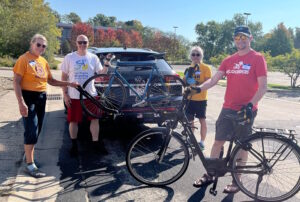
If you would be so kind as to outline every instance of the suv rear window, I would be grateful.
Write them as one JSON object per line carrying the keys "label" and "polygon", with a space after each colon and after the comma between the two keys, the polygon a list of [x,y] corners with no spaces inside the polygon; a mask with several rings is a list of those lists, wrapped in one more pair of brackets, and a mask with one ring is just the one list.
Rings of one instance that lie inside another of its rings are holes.
{"label": "suv rear window", "polygon": [[[115,66],[118,61],[123,62],[128,61],[132,62],[137,61],[151,61],[156,60],[158,69],[161,71],[170,71],[170,69],[172,69],[168,63],[163,59],[154,59],[156,58],[149,56],[152,54],[138,53],[112,53],[115,55],[115,59],[112,61],[112,65],[114,65]],[[103,54],[98,54],[99,58],[104,58],[105,53],[101,53]]]}

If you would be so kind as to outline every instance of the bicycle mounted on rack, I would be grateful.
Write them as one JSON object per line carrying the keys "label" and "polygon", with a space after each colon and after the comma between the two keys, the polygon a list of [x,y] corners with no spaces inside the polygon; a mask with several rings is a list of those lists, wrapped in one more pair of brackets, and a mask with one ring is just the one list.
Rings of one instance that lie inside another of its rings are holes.
{"label": "bicycle mounted on rack", "polygon": [[[171,120],[166,121],[164,127],[152,128],[141,133],[137,137],[133,139],[128,148],[126,156],[126,164],[131,175],[137,180],[145,184],[152,186],[163,186],[174,182],[180,178],[186,171],[189,163],[190,155],[189,149],[193,158],[198,155],[205,169],[209,175],[214,176],[213,186],[210,190],[210,194],[217,195],[216,187],[219,178],[230,172],[234,181],[241,191],[251,198],[266,201],[280,201],[288,199],[297,193],[300,188],[300,149],[297,144],[296,135],[293,130],[289,130],[254,128],[253,134],[242,139],[239,139],[235,136],[231,139],[225,158],[221,152],[220,158],[206,158],[200,148],[194,135],[190,124],[185,114],[185,109],[188,104],[188,96],[190,92],[186,91],[184,94],[182,104],[178,109],[176,116]],[[284,190],[277,186],[277,175],[284,175],[280,182],[285,186]],[[237,122],[237,116],[227,117],[236,124],[244,124]],[[243,160],[240,155],[247,153],[247,160]],[[179,134],[177,125],[181,125],[183,129]],[[270,191],[273,187],[274,191]]]}
{"label": "bicycle mounted on rack", "polygon": [[[148,111],[152,111],[156,112],[161,111],[174,111],[181,102],[178,98],[181,97],[184,87],[183,81],[179,77],[178,75],[162,75],[157,66],[156,61],[148,61],[132,62],[128,61],[124,62],[120,61],[115,61],[116,66],[110,66],[113,71],[109,74],[102,74],[96,75],[90,78],[84,83],[82,87],[78,87],[82,107],[87,114],[96,118],[100,118],[103,111],[114,114],[118,114],[127,108],[134,108],[145,107]],[[134,84],[129,82],[119,71],[120,68],[129,69],[140,72],[145,71],[144,76],[146,78],[138,77],[145,82],[142,84]],[[95,92],[93,95],[89,94],[85,89],[90,86],[92,86]],[[148,57],[161,57],[161,54],[156,54],[155,55],[151,55]],[[86,98],[91,102],[84,102]]]}

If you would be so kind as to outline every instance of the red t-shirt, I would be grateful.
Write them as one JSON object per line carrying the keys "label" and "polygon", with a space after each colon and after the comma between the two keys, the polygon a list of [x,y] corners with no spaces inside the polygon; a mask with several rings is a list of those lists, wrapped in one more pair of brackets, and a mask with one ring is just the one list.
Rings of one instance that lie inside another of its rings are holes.
{"label": "red t-shirt", "polygon": [[[265,60],[263,56],[259,53],[253,50],[246,54],[247,55],[240,56],[236,53],[228,57],[224,60],[219,68],[219,71],[224,71],[227,78],[227,86],[225,96],[225,100],[222,108],[227,108],[235,110],[239,110],[243,106],[250,102],[250,101],[258,90],[258,82],[257,78],[263,76],[267,76],[267,65]],[[257,108],[257,103],[253,103],[255,111]]]}

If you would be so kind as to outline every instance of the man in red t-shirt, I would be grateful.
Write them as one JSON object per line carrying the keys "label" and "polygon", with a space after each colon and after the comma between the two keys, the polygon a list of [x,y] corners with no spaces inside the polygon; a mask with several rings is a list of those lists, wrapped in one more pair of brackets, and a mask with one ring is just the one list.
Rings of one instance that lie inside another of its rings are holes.
{"label": "man in red t-shirt", "polygon": [[[216,123],[216,132],[215,141],[212,148],[210,158],[219,158],[220,152],[225,142],[231,139],[234,131],[236,131],[237,124],[233,124],[232,121],[225,117],[229,115],[236,115],[238,111],[242,109],[246,111],[246,119],[251,120],[246,123],[237,135],[242,138],[250,134],[254,119],[256,115],[258,102],[263,96],[267,89],[267,65],[263,56],[259,53],[253,50],[250,45],[253,38],[248,27],[243,26],[235,27],[234,36],[234,42],[237,49],[237,52],[230,56],[224,59],[215,75],[200,86],[201,90],[206,90],[216,85],[219,80],[225,76],[227,77],[227,84],[223,107]],[[194,186],[198,187],[212,183],[213,178],[207,174],[194,182]],[[224,190],[225,193],[235,193],[240,189],[233,183],[226,186]],[[247,152],[241,155],[241,159],[247,159]]]}

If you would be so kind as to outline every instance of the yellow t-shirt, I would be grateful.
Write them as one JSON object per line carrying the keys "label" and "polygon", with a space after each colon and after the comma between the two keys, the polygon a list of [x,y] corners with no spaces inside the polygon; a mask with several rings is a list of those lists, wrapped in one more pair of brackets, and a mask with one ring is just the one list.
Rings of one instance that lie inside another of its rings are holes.
{"label": "yellow t-shirt", "polygon": [[[212,76],[211,69],[207,64],[201,63],[202,64],[198,64],[199,68],[198,70],[197,68],[192,72],[194,72],[193,77],[197,82],[199,85],[201,84]],[[200,93],[192,95],[189,99],[196,101],[200,101],[207,100],[207,90],[204,90],[200,92]],[[195,64],[192,63],[190,67],[195,68]]]}
{"label": "yellow t-shirt", "polygon": [[22,76],[21,87],[24,90],[42,92],[46,91],[48,78],[52,78],[49,65],[45,58],[41,56],[38,57],[32,54],[29,51],[19,57],[13,69],[13,72],[21,76]]}

